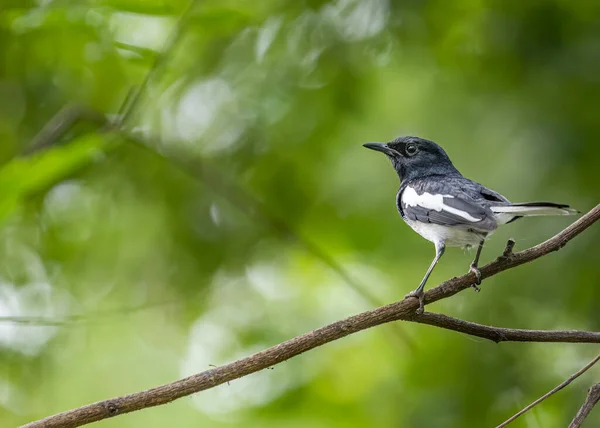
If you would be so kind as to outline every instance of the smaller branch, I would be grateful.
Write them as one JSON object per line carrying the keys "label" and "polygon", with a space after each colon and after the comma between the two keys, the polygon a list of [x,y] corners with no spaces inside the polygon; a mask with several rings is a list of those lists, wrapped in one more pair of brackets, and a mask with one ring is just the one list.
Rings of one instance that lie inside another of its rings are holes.
{"label": "smaller branch", "polygon": [[591,361],[585,366],[577,372],[572,375],[566,380],[543,396],[538,399],[501,424],[495,428],[502,428],[506,426],[525,413],[546,399],[567,386],[577,378],[588,370],[600,360],[600,353]]}
{"label": "smaller branch", "polygon": [[427,312],[414,316],[408,320],[413,322],[430,325],[467,334],[496,342],[550,342],[573,343],[600,343],[600,332],[593,332],[573,330],[556,331],[546,330],[530,330],[503,328],[483,325],[459,319],[436,313]]}
{"label": "smaller branch", "polygon": [[597,383],[588,390],[588,394],[584,403],[575,417],[570,424],[568,428],[579,428],[583,423],[594,407],[600,400],[600,383]]}
{"label": "smaller branch", "polygon": [[510,258],[513,254],[513,250],[515,246],[516,243],[514,239],[510,238],[507,242],[505,249],[504,249],[502,257],[506,258]]}

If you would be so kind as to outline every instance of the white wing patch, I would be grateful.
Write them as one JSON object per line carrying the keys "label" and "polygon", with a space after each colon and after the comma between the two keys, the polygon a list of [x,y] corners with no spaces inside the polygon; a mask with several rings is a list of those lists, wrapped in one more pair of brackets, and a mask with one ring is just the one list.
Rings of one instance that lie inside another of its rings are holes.
{"label": "white wing patch", "polygon": [[544,206],[522,206],[516,205],[514,206],[492,206],[491,209],[494,213],[507,213],[523,216],[534,216],[557,215],[571,215],[577,213],[576,210],[569,208],[564,208]]}
{"label": "white wing patch", "polygon": [[452,195],[432,194],[426,192],[420,195],[412,187],[407,187],[402,194],[402,202],[408,206],[420,206],[420,207],[439,212],[444,211],[458,216],[470,222],[480,222],[482,219],[471,216],[469,213],[444,204],[444,198],[455,198]]}

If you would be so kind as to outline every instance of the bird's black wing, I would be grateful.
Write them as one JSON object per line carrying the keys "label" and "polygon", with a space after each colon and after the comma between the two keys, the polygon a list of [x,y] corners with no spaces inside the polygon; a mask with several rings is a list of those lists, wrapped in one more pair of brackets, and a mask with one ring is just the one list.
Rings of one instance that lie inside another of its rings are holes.
{"label": "bird's black wing", "polygon": [[472,183],[476,184],[480,186],[480,190],[479,191],[483,198],[492,203],[492,205],[501,205],[510,204],[510,201],[505,197],[499,193],[490,189],[489,189],[484,186],[474,182]]}
{"label": "bird's black wing", "polygon": [[496,229],[497,225],[494,215],[489,207],[489,203],[480,192],[482,186],[467,179],[454,177],[450,178],[441,176],[435,176],[414,180],[403,184],[398,194],[397,205],[401,215],[407,219],[427,223],[470,229],[483,232],[489,232]]}

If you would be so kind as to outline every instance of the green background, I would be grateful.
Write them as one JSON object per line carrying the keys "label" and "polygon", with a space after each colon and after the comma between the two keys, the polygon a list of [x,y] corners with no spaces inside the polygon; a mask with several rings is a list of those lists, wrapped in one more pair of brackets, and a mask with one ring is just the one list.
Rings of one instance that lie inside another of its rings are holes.
{"label": "green background", "polygon": [[[399,135],[417,135],[440,142],[461,172],[517,201],[547,200],[569,204],[584,212],[598,204],[600,115],[600,3],[589,0],[510,1],[472,0],[455,1],[200,1],[182,24],[185,1],[139,0],[28,1],[2,0],[0,7],[0,335],[0,426],[14,426],[91,402],[152,387],[230,361],[376,305],[365,293],[384,303],[398,300],[417,285],[434,255],[433,246],[406,227],[395,211],[398,180],[385,157],[360,147],[364,141],[389,141]],[[103,427],[490,427],[498,424],[578,370],[599,351],[598,345],[494,343],[427,326],[402,323],[371,329],[317,349],[278,366],[176,402],[98,423]],[[428,309],[484,324],[527,329],[600,329],[599,227],[595,226],[557,253],[486,280],[479,295],[468,290]],[[61,145],[30,157],[18,157],[48,120],[67,104],[82,104],[114,116],[133,84],[141,84],[173,30],[181,35],[153,74],[125,126],[135,140],[96,132],[93,124],[79,124],[62,137]],[[565,427],[574,416],[591,384],[600,381],[600,366],[514,423],[515,427]],[[496,232],[483,250],[483,263],[497,256],[510,236],[521,250],[541,242],[568,225],[573,217],[523,219]],[[473,254],[450,248],[429,280],[429,287],[466,271]],[[596,409],[586,426],[600,426],[600,410]]]}

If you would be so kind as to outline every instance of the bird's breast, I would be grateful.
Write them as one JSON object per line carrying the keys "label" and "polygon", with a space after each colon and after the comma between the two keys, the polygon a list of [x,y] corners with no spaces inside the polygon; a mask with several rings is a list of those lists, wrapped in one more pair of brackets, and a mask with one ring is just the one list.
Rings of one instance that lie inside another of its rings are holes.
{"label": "bird's breast", "polygon": [[416,232],[428,241],[435,243],[439,243],[443,242],[446,246],[465,247],[473,247],[478,245],[481,240],[485,238],[486,234],[472,229],[454,227],[422,222],[408,219],[403,215],[403,220]]}

